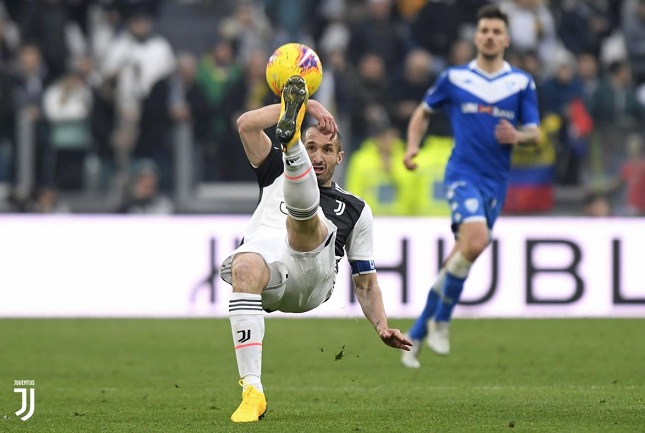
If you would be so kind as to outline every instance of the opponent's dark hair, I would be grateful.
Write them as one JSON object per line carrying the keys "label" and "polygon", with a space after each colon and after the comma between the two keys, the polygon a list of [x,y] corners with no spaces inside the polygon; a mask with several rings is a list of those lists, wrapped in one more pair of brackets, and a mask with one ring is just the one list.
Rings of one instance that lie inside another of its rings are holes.
{"label": "opponent's dark hair", "polygon": [[[343,147],[342,144],[343,138],[340,132],[341,131],[337,131],[336,135],[332,141],[333,143],[333,141],[337,142],[338,146],[338,152],[341,152]],[[301,135],[304,139],[306,133],[310,128],[314,128],[317,126],[314,124],[309,124],[307,125],[301,129]]]}
{"label": "opponent's dark hair", "polygon": [[508,29],[509,25],[509,20],[508,15],[496,6],[492,4],[487,4],[479,9],[476,16],[478,22],[481,19],[498,19],[502,20],[505,24]]}

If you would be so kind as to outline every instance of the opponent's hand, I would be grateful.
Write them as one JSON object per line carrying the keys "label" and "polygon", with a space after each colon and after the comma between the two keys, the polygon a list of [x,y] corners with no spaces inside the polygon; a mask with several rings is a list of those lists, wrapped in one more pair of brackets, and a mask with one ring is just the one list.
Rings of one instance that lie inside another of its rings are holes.
{"label": "opponent's hand", "polygon": [[519,141],[519,132],[509,121],[505,119],[501,119],[499,123],[495,127],[495,136],[499,143],[501,144],[516,145]]}
{"label": "opponent's hand", "polygon": [[307,104],[307,111],[317,122],[317,128],[319,132],[325,135],[329,135],[331,139],[335,138],[338,130],[338,127],[332,114],[321,104],[318,101],[310,99]]}
{"label": "opponent's hand", "polygon": [[416,150],[407,150],[404,159],[404,164],[408,170],[415,170],[419,166],[414,162],[414,158],[418,155],[418,149]]}
{"label": "opponent's hand", "polygon": [[410,350],[410,346],[412,346],[412,342],[407,339],[401,332],[399,329],[388,328],[379,332],[379,336],[384,343],[391,347],[408,351]]}

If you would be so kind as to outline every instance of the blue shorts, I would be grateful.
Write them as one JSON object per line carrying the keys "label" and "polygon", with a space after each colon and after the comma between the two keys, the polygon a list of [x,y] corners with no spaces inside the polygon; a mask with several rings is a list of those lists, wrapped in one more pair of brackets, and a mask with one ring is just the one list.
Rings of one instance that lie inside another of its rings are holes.
{"label": "blue shorts", "polygon": [[451,225],[453,233],[458,233],[459,227],[463,222],[481,221],[486,223],[489,229],[491,229],[502,210],[504,198],[486,194],[471,183],[464,181],[457,181],[446,185],[446,197],[451,210]]}

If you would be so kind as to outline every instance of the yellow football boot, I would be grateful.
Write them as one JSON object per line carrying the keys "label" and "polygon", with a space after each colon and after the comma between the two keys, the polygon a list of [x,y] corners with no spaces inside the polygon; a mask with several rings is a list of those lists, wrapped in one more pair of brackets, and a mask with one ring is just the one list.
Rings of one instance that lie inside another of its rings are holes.
{"label": "yellow football boot", "polygon": [[239,384],[244,387],[242,395],[242,401],[238,408],[231,416],[231,420],[234,422],[254,422],[264,419],[267,409],[267,404],[265,395],[252,385],[249,385],[240,380]]}
{"label": "yellow football boot", "polygon": [[305,115],[307,102],[309,95],[305,79],[296,75],[288,79],[283,89],[281,99],[281,109],[280,118],[277,124],[276,131],[277,140],[282,144],[283,150],[285,152],[300,139],[300,129]]}

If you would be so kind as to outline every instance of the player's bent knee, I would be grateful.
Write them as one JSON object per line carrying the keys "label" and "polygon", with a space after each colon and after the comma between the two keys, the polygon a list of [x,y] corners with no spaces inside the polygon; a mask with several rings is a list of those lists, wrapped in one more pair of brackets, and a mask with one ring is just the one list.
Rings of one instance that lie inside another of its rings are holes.
{"label": "player's bent knee", "polygon": [[483,238],[473,238],[467,243],[462,246],[462,253],[465,258],[471,262],[475,260],[486,248],[489,243],[487,239]]}
{"label": "player's bent knee", "polygon": [[233,259],[231,269],[233,290],[237,292],[256,293],[260,294],[269,282],[270,276],[269,267],[262,257],[262,256],[256,253],[237,253]]}

